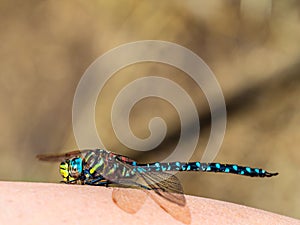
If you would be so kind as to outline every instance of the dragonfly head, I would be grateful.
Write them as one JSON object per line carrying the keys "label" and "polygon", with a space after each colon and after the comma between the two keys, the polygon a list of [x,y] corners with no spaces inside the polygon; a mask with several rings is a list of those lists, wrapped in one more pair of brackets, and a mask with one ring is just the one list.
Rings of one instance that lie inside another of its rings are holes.
{"label": "dragonfly head", "polygon": [[68,159],[64,161],[60,164],[60,173],[62,176],[64,180],[64,182],[70,182],[75,181],[79,178],[82,173],[82,159],[78,157],[72,159]]}

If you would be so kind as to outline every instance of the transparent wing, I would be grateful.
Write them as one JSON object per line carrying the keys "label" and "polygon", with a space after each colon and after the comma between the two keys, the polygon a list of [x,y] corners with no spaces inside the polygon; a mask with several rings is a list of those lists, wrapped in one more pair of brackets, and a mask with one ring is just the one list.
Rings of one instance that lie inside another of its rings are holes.
{"label": "transparent wing", "polygon": [[[186,203],[182,187],[178,178],[171,174],[163,172],[138,172],[135,167],[119,160],[116,161],[119,163],[119,169],[116,170],[114,176],[103,174],[103,177],[111,181],[119,184],[124,185],[142,188],[149,190],[153,190],[157,194],[169,201],[175,203],[180,206],[184,206]],[[125,177],[120,174],[124,166],[126,170],[127,170],[129,174],[134,174],[128,177]]]}
{"label": "transparent wing", "polygon": [[145,202],[147,195],[144,191],[136,189],[120,188],[114,188],[112,194],[112,198],[115,204],[123,210],[129,213],[133,214],[140,210],[140,209]]}
{"label": "transparent wing", "polygon": [[188,204],[184,205],[184,206],[176,204],[157,194],[153,191],[148,191],[148,194],[149,192],[151,198],[164,210],[170,215],[177,220],[180,221],[185,224],[191,224],[191,216]]}
{"label": "transparent wing", "polygon": [[134,214],[139,211],[145,202],[147,195],[148,194],[160,207],[177,220],[185,224],[191,224],[191,216],[189,208],[187,205],[184,206],[176,204],[157,194],[156,192],[152,191],[134,189],[120,188],[114,188],[112,194],[112,199],[117,206],[121,209],[128,213]]}
{"label": "transparent wing", "polygon": [[80,156],[84,153],[92,150],[75,150],[70,152],[58,154],[40,154],[36,156],[37,158],[38,159],[42,161],[59,162],[60,162],[66,159],[69,159],[76,156]]}
{"label": "transparent wing", "polygon": [[144,173],[140,173],[140,174],[144,179],[150,188],[156,192],[156,194],[157,194],[166,199],[183,207],[186,203],[185,197],[184,196],[182,187],[178,178],[174,175],[162,172],[146,172]]}
{"label": "transparent wing", "polygon": [[[114,189],[113,191],[112,198],[116,205],[126,212],[131,213],[136,213],[140,209],[144,202],[146,195],[142,192],[147,192],[154,201],[171,216],[185,224],[191,224],[191,218],[190,211],[186,203],[185,196],[184,196],[182,187],[177,177],[173,175],[167,173],[161,172],[135,172],[134,176],[126,178],[116,179],[115,181],[118,185],[121,184],[126,186],[143,188],[144,191],[138,192],[138,190],[129,189],[123,188]],[[136,168],[128,164],[120,162],[127,170],[131,171],[135,171]]]}

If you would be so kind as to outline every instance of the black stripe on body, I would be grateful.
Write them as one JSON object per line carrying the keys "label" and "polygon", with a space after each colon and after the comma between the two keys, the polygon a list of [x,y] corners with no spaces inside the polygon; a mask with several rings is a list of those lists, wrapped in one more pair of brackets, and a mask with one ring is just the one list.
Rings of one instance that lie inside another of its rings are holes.
{"label": "black stripe on body", "polygon": [[[135,168],[133,167],[128,168],[130,164],[135,162],[126,157],[121,156],[105,150],[98,149],[91,151],[87,152],[84,158],[86,162],[85,165],[85,174],[91,178],[98,178],[100,175],[108,180],[116,182],[120,179],[124,178],[128,178],[132,177],[135,173]],[[129,163],[128,167],[122,164],[128,165]]]}

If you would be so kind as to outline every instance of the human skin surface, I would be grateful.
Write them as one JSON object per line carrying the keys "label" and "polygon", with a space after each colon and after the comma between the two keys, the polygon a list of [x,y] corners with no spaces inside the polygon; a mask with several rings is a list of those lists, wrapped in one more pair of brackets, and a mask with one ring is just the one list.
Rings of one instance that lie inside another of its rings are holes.
{"label": "human skin surface", "polygon": [[252,224],[300,224],[299,220],[252,208],[226,202],[185,195],[187,202],[185,209],[181,211],[177,209],[175,216],[168,213],[158,204],[146,195],[145,199],[141,200],[143,191],[130,189],[126,189],[130,197],[126,196],[128,207],[137,206],[138,209],[136,213],[130,213],[126,212],[117,206],[116,202],[112,198],[112,193],[117,189],[111,188],[88,186],[58,184],[42,183],[8,182],[0,182],[0,223],[3,224],[97,224],[136,224],[140,225],[147,224]]}

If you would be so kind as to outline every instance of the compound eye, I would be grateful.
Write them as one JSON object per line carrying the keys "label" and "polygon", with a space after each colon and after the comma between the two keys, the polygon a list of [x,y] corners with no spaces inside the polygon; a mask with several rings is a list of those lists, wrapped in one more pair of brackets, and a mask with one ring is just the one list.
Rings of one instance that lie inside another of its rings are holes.
{"label": "compound eye", "polygon": [[75,158],[70,161],[70,167],[69,169],[70,175],[74,178],[80,177],[79,176],[82,172],[82,159],[80,158]]}

